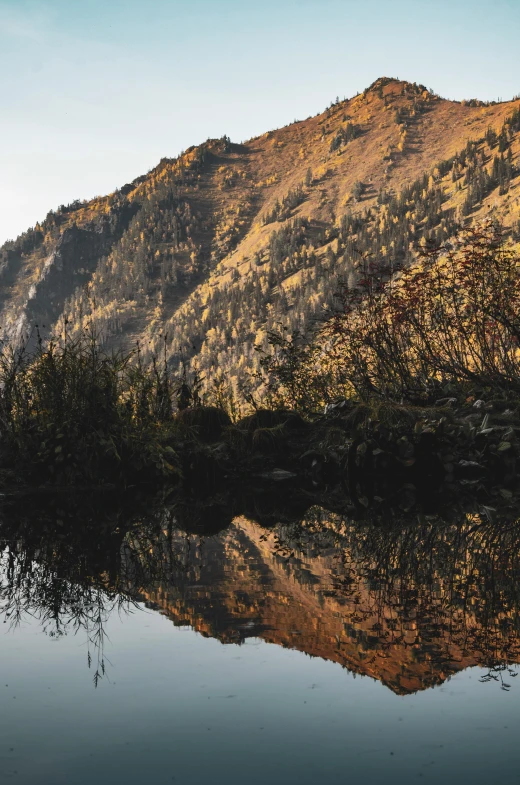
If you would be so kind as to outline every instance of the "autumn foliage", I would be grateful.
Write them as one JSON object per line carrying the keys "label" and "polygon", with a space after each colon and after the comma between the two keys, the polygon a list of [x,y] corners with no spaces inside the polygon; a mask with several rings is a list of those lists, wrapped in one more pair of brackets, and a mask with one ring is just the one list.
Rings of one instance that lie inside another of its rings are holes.
{"label": "autumn foliage", "polygon": [[422,248],[419,264],[394,272],[367,257],[361,261],[359,278],[353,286],[344,284],[338,294],[339,306],[332,318],[323,325],[308,345],[303,344],[300,336],[270,335],[271,351],[263,358],[264,382],[271,395],[301,408],[313,408],[339,395],[364,399],[375,397],[401,402],[428,404],[443,396],[471,388],[503,395],[520,395],[520,255],[496,223],[489,222],[462,232],[453,242],[440,247]]}

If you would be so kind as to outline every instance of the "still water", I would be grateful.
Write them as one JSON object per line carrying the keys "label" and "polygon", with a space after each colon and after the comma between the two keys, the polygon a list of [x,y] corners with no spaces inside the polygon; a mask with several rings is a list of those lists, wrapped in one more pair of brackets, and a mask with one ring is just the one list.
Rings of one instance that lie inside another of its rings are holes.
{"label": "still water", "polygon": [[519,763],[520,680],[516,679],[520,650],[517,554],[520,538],[511,522],[491,522],[472,513],[454,521],[424,520],[388,529],[350,522],[319,509],[301,521],[266,527],[239,517],[217,534],[187,533],[171,511],[150,521],[133,521],[130,529],[112,522],[105,537],[75,537],[65,517],[34,531],[24,518],[4,525],[1,594],[3,612],[0,651],[0,780],[30,785],[155,784],[256,783],[461,783],[518,782]]}

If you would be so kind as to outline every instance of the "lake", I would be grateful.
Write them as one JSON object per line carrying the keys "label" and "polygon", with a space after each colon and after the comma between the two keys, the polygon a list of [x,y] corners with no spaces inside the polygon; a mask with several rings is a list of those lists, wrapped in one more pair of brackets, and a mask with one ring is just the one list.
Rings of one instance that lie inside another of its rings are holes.
{"label": "lake", "polygon": [[114,512],[100,524],[94,514],[85,522],[65,508],[43,513],[29,504],[23,512],[8,510],[2,521],[0,695],[0,780],[30,785],[236,784],[407,783],[516,782],[520,758],[517,735],[520,712],[520,618],[520,538],[513,520],[480,509],[454,511],[451,519],[416,514],[384,521],[358,521],[314,507],[298,520],[262,525],[250,517],[236,516],[215,531],[197,530],[175,506],[148,516],[135,512]]}

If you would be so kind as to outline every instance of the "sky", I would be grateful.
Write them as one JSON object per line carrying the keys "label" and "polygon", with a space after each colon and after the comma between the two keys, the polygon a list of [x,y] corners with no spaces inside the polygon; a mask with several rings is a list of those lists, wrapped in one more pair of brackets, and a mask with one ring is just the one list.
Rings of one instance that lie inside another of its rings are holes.
{"label": "sky", "polygon": [[172,157],[193,144],[226,134],[236,143],[324,110],[334,99],[353,96],[382,75],[420,82],[446,98],[510,99],[520,93],[520,67],[517,53],[520,30],[520,0],[207,0],[0,0],[0,242],[17,236],[61,204],[110,192],[153,168],[163,156]]}

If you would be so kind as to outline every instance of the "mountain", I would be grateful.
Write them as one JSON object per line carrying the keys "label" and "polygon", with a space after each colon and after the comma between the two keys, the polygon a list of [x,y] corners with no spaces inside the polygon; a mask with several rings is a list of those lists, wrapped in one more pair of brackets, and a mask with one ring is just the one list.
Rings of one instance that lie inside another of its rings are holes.
{"label": "mountain", "polygon": [[163,354],[175,371],[185,363],[209,380],[220,376],[236,390],[259,366],[257,346],[265,344],[267,332],[281,322],[289,329],[307,330],[331,307],[339,281],[355,276],[361,253],[369,252],[387,264],[412,263],[416,245],[428,238],[441,243],[462,226],[493,214],[516,238],[520,240],[520,102],[446,101],[420,85],[381,77],[360,95],[331,105],[325,112],[237,145],[226,137],[191,148],[174,159],[163,159],[153,170],[110,195],[87,202],[78,201],[50,212],[44,221],[0,249],[0,322],[5,338],[16,342],[37,324],[43,333],[76,332],[92,322],[108,345],[130,348],[138,341],[144,358]]}
{"label": "mountain", "polygon": [[[326,540],[326,523],[317,537],[313,529],[304,551],[290,541],[280,550],[280,531],[268,532],[254,522],[239,517],[223,534],[203,539],[180,531],[172,534],[177,563],[168,576],[163,576],[155,589],[146,588],[143,599],[178,625],[189,625],[203,635],[219,639],[223,644],[242,643],[251,637],[338,663],[354,673],[378,679],[396,694],[406,695],[438,685],[459,671],[474,666],[488,668],[520,661],[520,643],[513,574],[509,565],[515,558],[505,547],[492,556],[486,538],[473,543],[475,550],[463,548],[476,533],[471,523],[450,529],[404,533],[399,546],[399,535],[383,531],[381,537],[392,540],[384,571],[379,567],[358,526],[351,527],[355,535],[348,539],[348,525],[338,530],[331,519],[331,540]],[[413,547],[422,537],[431,547],[433,537],[432,557],[416,562]],[[489,582],[494,558],[501,566],[494,586]],[[161,555],[160,542],[153,547]]]}

